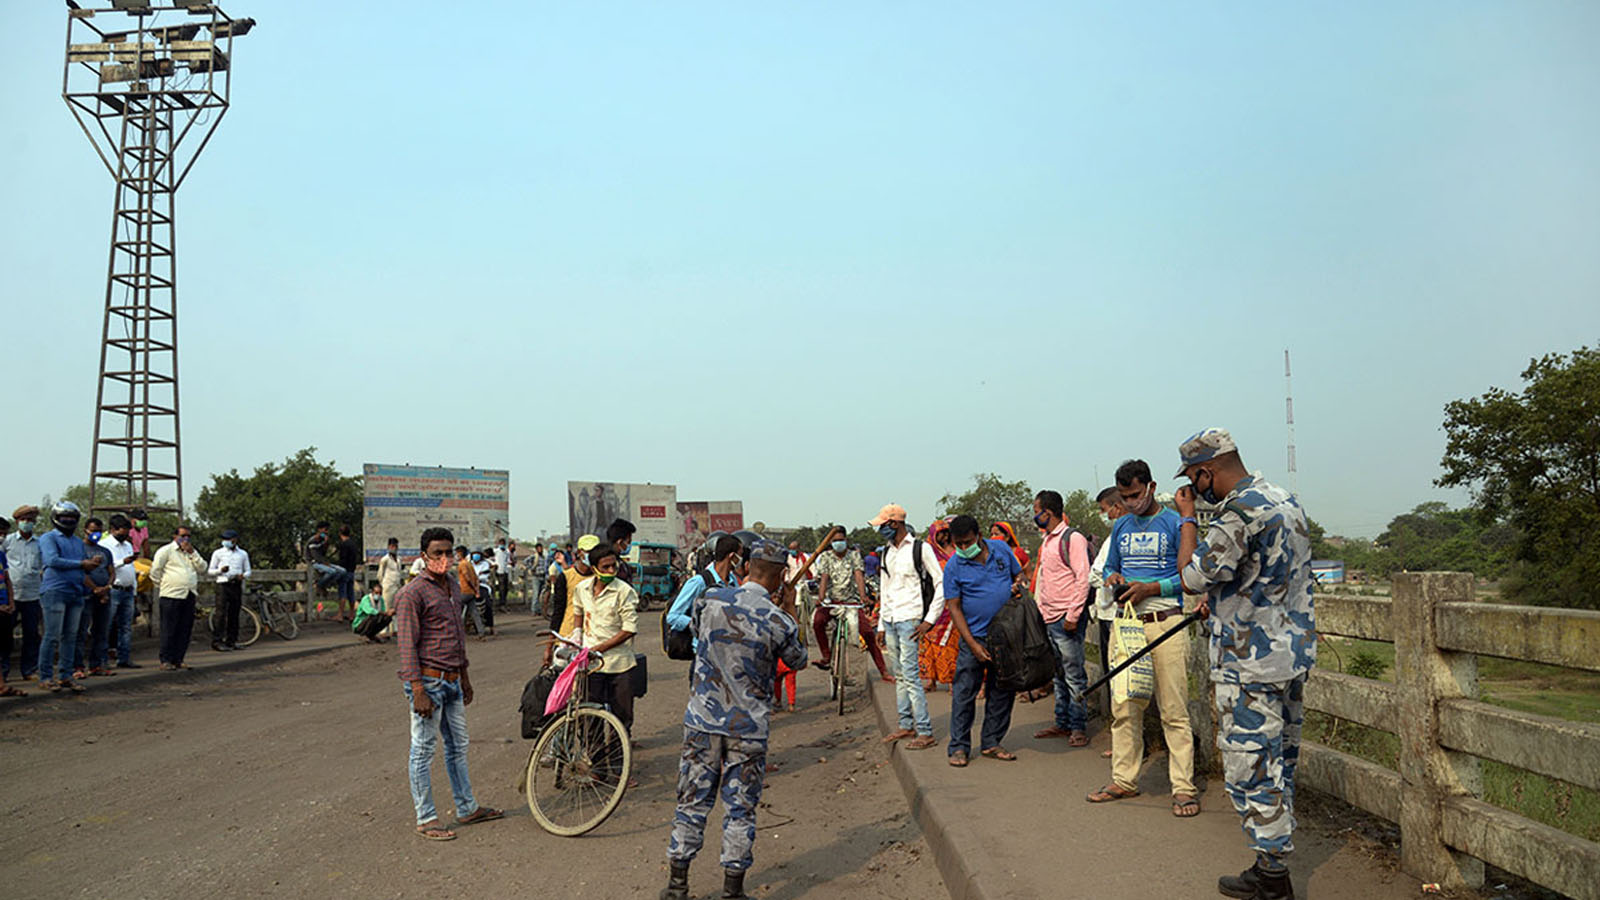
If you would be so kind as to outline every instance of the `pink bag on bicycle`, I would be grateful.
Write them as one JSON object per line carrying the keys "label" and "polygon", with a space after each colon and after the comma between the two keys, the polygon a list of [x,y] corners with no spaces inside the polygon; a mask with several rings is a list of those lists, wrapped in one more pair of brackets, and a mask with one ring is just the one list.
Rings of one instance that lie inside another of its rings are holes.
{"label": "pink bag on bicycle", "polygon": [[545,707],[545,715],[551,715],[563,710],[573,693],[577,676],[586,670],[590,653],[589,649],[581,649],[557,677],[549,693]]}

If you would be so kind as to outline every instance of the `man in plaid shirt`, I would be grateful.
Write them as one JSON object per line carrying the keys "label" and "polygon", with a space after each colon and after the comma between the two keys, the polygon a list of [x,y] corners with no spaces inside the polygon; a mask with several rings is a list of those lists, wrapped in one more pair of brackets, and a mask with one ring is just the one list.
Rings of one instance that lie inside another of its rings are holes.
{"label": "man in plaid shirt", "polygon": [[445,763],[453,793],[457,827],[503,818],[503,811],[477,804],[471,789],[466,759],[468,739],[464,709],[473,700],[462,622],[462,594],[452,566],[453,534],[447,529],[436,527],[423,531],[419,545],[425,565],[425,573],[405,586],[395,600],[395,621],[401,658],[399,675],[410,703],[410,737],[409,779],[416,812],[416,833],[429,840],[453,840],[457,834],[439,823],[432,797],[430,769],[437,744],[443,738]]}

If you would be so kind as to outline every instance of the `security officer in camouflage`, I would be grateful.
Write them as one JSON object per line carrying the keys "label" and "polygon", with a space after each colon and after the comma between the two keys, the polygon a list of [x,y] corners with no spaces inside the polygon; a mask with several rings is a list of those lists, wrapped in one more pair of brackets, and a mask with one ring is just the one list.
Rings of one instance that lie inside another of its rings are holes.
{"label": "security officer in camouflage", "polygon": [[[1303,690],[1317,653],[1310,540],[1306,515],[1295,496],[1247,471],[1227,430],[1209,427],[1180,444],[1180,475],[1191,481],[1174,498],[1181,517],[1179,561],[1184,592],[1199,596],[1192,608],[1210,618],[1209,656],[1226,789],[1257,859],[1250,869],[1218,880],[1220,894],[1244,900],[1277,900],[1294,896],[1285,858],[1293,851],[1293,794],[1303,718]],[[1201,543],[1194,519],[1196,496],[1222,507]]]}
{"label": "security officer in camouflage", "polygon": [[690,695],[684,718],[684,743],[680,765],[677,805],[668,850],[670,876],[660,900],[688,900],[688,866],[702,846],[707,819],[719,792],[725,809],[721,855],[725,874],[722,898],[744,898],[743,879],[753,860],[757,808],[765,771],[770,712],[774,704],[776,663],[780,659],[797,671],[805,665],[806,654],[797,623],[774,602],[783,582],[788,553],[778,543],[761,538],[750,550],[748,577],[741,586],[712,588],[695,601],[691,618],[697,645]]}

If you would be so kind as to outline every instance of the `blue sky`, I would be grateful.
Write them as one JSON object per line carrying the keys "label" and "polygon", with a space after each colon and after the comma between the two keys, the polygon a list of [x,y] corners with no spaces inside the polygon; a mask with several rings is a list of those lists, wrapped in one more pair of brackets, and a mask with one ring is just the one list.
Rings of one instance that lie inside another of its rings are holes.
{"label": "blue sky", "polygon": [[[562,526],[567,479],[676,482],[681,499],[744,499],[748,517],[778,524],[865,518],[890,499],[925,521],[939,496],[985,471],[1065,490],[1107,482],[1119,460],[1139,455],[1169,475],[1180,439],[1207,424],[1231,427],[1249,464],[1284,480],[1283,349],[1294,354],[1300,492],[1311,515],[1336,532],[1369,535],[1421,500],[1465,498],[1436,490],[1443,403],[1516,382],[1529,357],[1600,341],[1600,5],[1589,3],[1104,4],[780,3],[238,3],[224,7],[261,24],[236,44],[234,106],[178,197],[186,464],[191,500],[211,472],[250,468],[312,444],[350,473],[366,461],[510,468],[517,533]],[[11,378],[0,464],[11,505],[86,479],[112,184],[60,100],[63,4],[4,3],[0,151],[0,284]]]}

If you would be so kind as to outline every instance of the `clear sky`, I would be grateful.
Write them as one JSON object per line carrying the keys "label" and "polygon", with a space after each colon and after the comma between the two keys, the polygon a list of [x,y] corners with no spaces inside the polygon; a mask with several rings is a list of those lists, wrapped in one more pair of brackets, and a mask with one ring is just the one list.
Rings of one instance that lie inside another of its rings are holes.
{"label": "clear sky", "polygon": [[[1249,465],[1285,481],[1283,349],[1293,352],[1301,496],[1311,515],[1337,533],[1375,535],[1393,515],[1427,499],[1464,500],[1436,490],[1444,402],[1516,383],[1530,357],[1600,340],[1600,3],[1136,3],[347,3],[235,0],[224,8],[260,24],[236,43],[234,107],[179,195],[183,408],[190,500],[213,472],[249,468],[311,445],[353,474],[364,461],[510,468],[516,533],[564,526],[567,479],[675,482],[681,499],[743,499],[748,517],[778,524],[864,519],[891,499],[925,522],[938,497],[985,471],[1065,490],[1106,483],[1122,458],[1144,456],[1169,486],[1179,440],[1204,425],[1230,426]],[[0,463],[9,508],[87,478],[112,184],[59,97],[65,6],[49,0],[1,3],[0,290],[9,381]]]}

